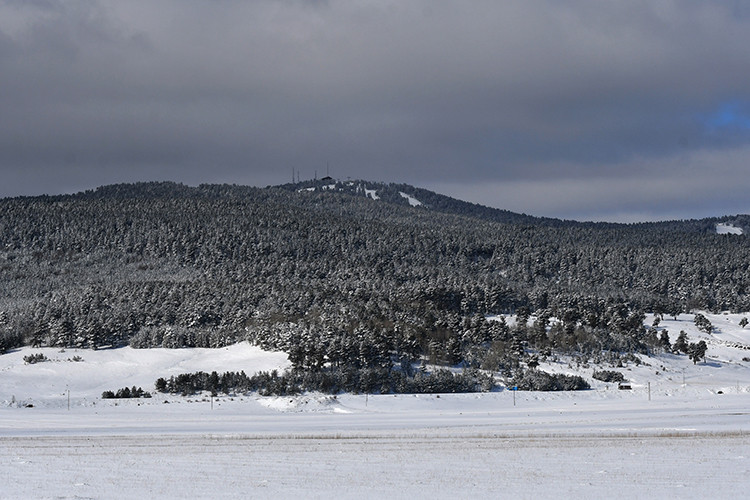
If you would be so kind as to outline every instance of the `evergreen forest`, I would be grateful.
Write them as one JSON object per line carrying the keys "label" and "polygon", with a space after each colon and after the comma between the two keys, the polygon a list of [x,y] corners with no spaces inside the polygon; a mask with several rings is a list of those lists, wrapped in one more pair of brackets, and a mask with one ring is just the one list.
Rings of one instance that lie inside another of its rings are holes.
{"label": "evergreen forest", "polygon": [[[456,390],[478,390],[490,384],[480,370],[496,371],[524,382],[540,358],[572,354],[586,359],[615,360],[672,349],[669,338],[644,325],[645,312],[671,316],[690,311],[750,311],[750,217],[743,215],[711,219],[635,224],[587,223],[528,216],[467,203],[411,186],[325,179],[265,188],[224,185],[187,186],[168,182],[113,185],[72,195],[0,199],[0,353],[24,345],[86,348],[219,347],[245,340],[264,348],[287,352],[293,368],[289,374],[273,375],[279,394],[309,389],[379,392],[428,391],[435,380]],[[717,222],[745,229],[745,235],[716,234]],[[443,369],[426,374],[424,365],[465,368],[458,377]],[[514,313],[517,320],[510,325],[496,315]]]}

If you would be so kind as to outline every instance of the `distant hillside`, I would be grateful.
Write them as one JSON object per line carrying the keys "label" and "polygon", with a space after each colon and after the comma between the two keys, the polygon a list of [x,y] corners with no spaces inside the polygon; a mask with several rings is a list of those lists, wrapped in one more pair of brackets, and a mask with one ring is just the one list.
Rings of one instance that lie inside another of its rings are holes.
{"label": "distant hillside", "polygon": [[[311,180],[268,187],[264,190],[280,190],[305,194],[343,194],[370,199],[404,207],[415,205],[434,212],[468,217],[480,220],[510,224],[556,227],[605,227],[614,229],[632,226],[649,230],[656,228],[666,231],[691,232],[726,234],[748,234],[750,230],[750,215],[725,216],[693,220],[682,220],[626,224],[585,222],[533,216],[485,206],[453,198],[424,189],[405,184],[383,183],[360,180],[340,181],[327,177],[319,180]],[[231,198],[256,196],[261,188],[233,185],[203,185],[192,187],[173,182],[142,182],[138,183],[109,185],[72,195],[49,196],[41,197],[53,200],[78,199],[170,198]]]}
{"label": "distant hillside", "polygon": [[567,225],[571,223],[557,219],[534,217],[484,206],[460,200],[432,192],[428,190],[404,184],[394,184],[376,183],[365,181],[351,181],[341,182],[330,179],[310,181],[277,186],[282,189],[304,192],[335,192],[364,197],[402,206],[411,206],[410,199],[412,204],[437,212],[459,215],[490,221],[505,223],[557,226]]}
{"label": "distant hillside", "polygon": [[[309,370],[344,366],[389,371],[404,360],[428,359],[440,363],[513,370],[532,352],[649,352],[664,346],[643,328],[642,313],[673,314],[694,309],[750,311],[750,247],[746,235],[716,235],[717,222],[746,228],[747,216],[653,224],[586,224],[533,217],[474,205],[406,185],[323,181],[264,188],[222,185],[187,186],[171,183],[144,183],[107,186],[75,195],[0,199],[0,351],[19,345],[99,347],[130,344],[137,347],[220,346],[243,339],[288,352],[294,365]],[[536,323],[513,327],[484,319],[486,315],[515,311],[524,319],[535,313]]]}
{"label": "distant hillside", "polygon": [[[388,184],[357,180],[338,181],[330,178],[319,180],[311,180],[298,183],[292,183],[274,187],[291,191],[313,193],[334,192],[369,198],[397,205],[408,206],[416,200],[414,204],[436,212],[469,217],[482,220],[510,224],[537,225],[553,227],[583,226],[617,228],[626,224],[582,222],[552,218],[538,217],[485,206],[456,199],[424,189],[404,184]],[[747,234],[750,230],[750,215],[737,215],[717,218],[642,223],[634,224],[647,230],[654,228],[667,231],[714,233],[727,234]]]}

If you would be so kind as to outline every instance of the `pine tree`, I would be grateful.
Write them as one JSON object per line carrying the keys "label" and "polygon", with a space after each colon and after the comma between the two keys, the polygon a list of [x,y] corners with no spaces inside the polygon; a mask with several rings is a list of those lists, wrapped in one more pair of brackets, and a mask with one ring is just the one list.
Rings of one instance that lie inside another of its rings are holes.
{"label": "pine tree", "polygon": [[705,341],[702,340],[697,343],[691,343],[688,348],[688,354],[690,359],[696,364],[700,360],[705,358],[707,350],[707,345]]}
{"label": "pine tree", "polygon": [[696,313],[694,318],[694,322],[696,326],[699,330],[704,332],[708,334],[711,334],[713,327],[709,320],[701,313]]}
{"label": "pine tree", "polygon": [[688,352],[688,348],[687,335],[685,331],[681,331],[677,338],[672,347],[673,352],[687,354]]}
{"label": "pine tree", "polygon": [[659,341],[662,347],[665,351],[670,351],[672,347],[670,341],[669,335],[667,330],[666,329],[661,332],[659,339]]}

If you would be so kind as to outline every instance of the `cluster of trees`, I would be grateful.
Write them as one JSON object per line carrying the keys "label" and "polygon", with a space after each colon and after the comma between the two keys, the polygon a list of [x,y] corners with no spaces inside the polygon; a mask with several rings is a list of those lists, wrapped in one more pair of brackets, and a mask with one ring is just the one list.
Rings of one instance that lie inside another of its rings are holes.
{"label": "cluster of trees", "polygon": [[[95,348],[128,345],[135,347],[219,347],[245,339],[259,345],[288,352],[296,373],[343,376],[351,371],[388,374],[382,386],[394,387],[393,372],[415,377],[400,368],[422,360],[437,364],[495,370],[509,374],[539,362],[529,352],[545,357],[559,353],[652,353],[670,348],[654,329],[643,328],[644,310],[670,316],[696,308],[712,310],[750,310],[750,247],[745,236],[711,234],[717,220],[631,225],[581,223],[529,217],[461,202],[409,186],[335,182],[335,189],[308,191],[300,184],[270,188],[206,185],[195,188],[169,183],[115,185],[70,196],[0,199],[0,352],[21,345]],[[517,312],[518,324],[488,320],[486,315]],[[401,192],[417,197],[425,206],[411,208]],[[366,197],[364,190],[378,190],[379,202]]]}
{"label": "cluster of trees", "polygon": [[582,390],[589,389],[591,385],[578,375],[552,374],[536,369],[522,371],[516,375],[512,383],[520,390],[531,391],[559,391]]}
{"label": "cluster of trees", "polygon": [[[697,342],[688,343],[687,335],[685,331],[681,331],[671,349],[673,353],[687,354],[690,360],[692,360],[695,364],[702,359],[705,359],[707,349],[707,345],[705,341],[701,340]],[[697,325],[699,324],[704,325],[708,320],[703,315],[697,314],[695,321]],[[709,322],[707,326],[703,326],[708,329],[708,334],[713,329]],[[699,316],[703,316],[703,320],[699,319]]]}
{"label": "cluster of trees", "polygon": [[606,382],[624,382],[624,375],[620,372],[612,370],[600,370],[598,371],[594,371],[592,375],[594,379]]}
{"label": "cluster of trees", "polygon": [[17,330],[10,321],[7,314],[4,310],[0,309],[0,355],[5,354],[10,349],[17,346],[23,345],[24,341],[24,336],[21,331]]}
{"label": "cluster of trees", "polygon": [[118,391],[104,391],[102,394],[102,399],[118,399],[141,398],[152,398],[151,393],[148,392],[139,387],[134,386],[131,388],[126,387],[116,390]]}
{"label": "cluster of trees", "polygon": [[438,369],[432,372],[421,369],[410,375],[401,370],[390,370],[371,368],[333,368],[314,372],[299,370],[292,370],[281,373],[274,371],[257,373],[249,377],[243,372],[227,372],[222,374],[201,372],[188,373],[172,376],[168,379],[160,378],[154,383],[158,392],[186,395],[207,391],[214,395],[219,394],[243,394],[256,391],[262,395],[291,395],[309,391],[314,391],[334,394],[342,392],[359,393],[449,393],[482,392],[490,391],[494,386],[494,379],[486,373],[469,369],[456,374],[446,369]]}

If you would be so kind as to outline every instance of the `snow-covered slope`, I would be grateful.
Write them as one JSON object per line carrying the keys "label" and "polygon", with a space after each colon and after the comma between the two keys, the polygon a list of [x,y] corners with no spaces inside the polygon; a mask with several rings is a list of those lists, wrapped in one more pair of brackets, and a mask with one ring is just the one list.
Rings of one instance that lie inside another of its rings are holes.
{"label": "snow-covered slope", "polygon": [[[67,393],[68,389],[74,405],[88,405],[99,400],[104,391],[136,386],[152,392],[156,378],[198,371],[244,371],[249,374],[259,371],[282,370],[289,366],[287,354],[279,352],[267,352],[243,342],[225,348],[215,349],[198,348],[190,349],[134,349],[127,347],[116,349],[88,350],[24,347],[0,356],[0,373],[3,381],[0,387],[0,407],[11,405],[15,399],[13,406],[29,404],[45,407],[57,407],[67,404]],[[32,364],[24,363],[24,356],[42,353],[49,361]]]}
{"label": "snow-covered slope", "polygon": [[[283,369],[290,365],[284,353],[268,353],[244,343],[221,349],[136,350],[128,348],[93,351],[25,348],[0,356],[0,437],[68,433],[82,434],[245,433],[268,435],[357,435],[377,433],[441,435],[448,428],[451,436],[492,433],[520,436],[547,434],[564,435],[596,434],[603,435],[699,432],[750,432],[750,421],[747,417],[750,389],[750,329],[738,326],[744,315],[706,315],[715,327],[711,335],[697,330],[692,315],[683,314],[676,319],[664,318],[658,328],[667,329],[672,340],[684,329],[690,342],[705,340],[708,345],[707,360],[695,364],[685,355],[663,354],[616,366],[583,364],[575,358],[552,358],[539,365],[544,371],[582,375],[591,383],[592,390],[568,392],[540,392],[512,391],[501,386],[492,393],[412,395],[334,395],[310,394],[281,397],[261,397],[255,394],[218,397],[212,402],[207,394],[183,396],[154,393],[151,399],[100,399],[102,391],[137,386],[151,392],[156,378],[197,371],[244,371],[249,374],[262,370]],[[619,391],[617,385],[592,379],[593,370],[616,370],[623,374],[632,389]],[[41,352],[51,361],[26,365],[22,357]]]}
{"label": "snow-covered slope", "polygon": [[[17,406],[30,403],[36,406],[53,408],[67,405],[68,389],[74,405],[86,406],[96,401],[101,405],[100,396],[103,391],[135,386],[151,391],[156,378],[198,371],[244,371],[249,374],[259,371],[282,370],[289,366],[286,354],[279,352],[267,352],[243,342],[229,347],[218,349],[134,349],[128,347],[116,349],[86,350],[24,347],[0,356],[0,407]],[[619,400],[629,395],[611,391],[613,385],[590,378],[594,370],[615,369],[622,372],[635,389],[649,386],[665,394],[695,397],[700,393],[745,393],[750,387],[750,326],[743,328],[739,323],[749,315],[704,313],[714,327],[711,335],[701,331],[695,326],[692,314],[682,314],[676,318],[664,317],[656,329],[660,332],[666,329],[673,343],[681,330],[687,333],[689,342],[705,340],[708,346],[706,361],[695,364],[685,355],[663,354],[651,357],[641,356],[643,364],[627,363],[622,368],[581,364],[575,357],[558,357],[543,361],[539,368],[547,371],[581,375],[591,383],[594,390],[568,394],[552,393],[530,393],[523,397],[553,401],[561,399],[590,400],[612,399]],[[263,404],[277,410],[303,411],[306,407],[320,409],[317,404],[300,405],[293,397],[289,409],[283,404]],[[24,363],[24,357],[36,353],[42,353],[49,361],[33,364]],[[333,406],[328,399],[322,408],[333,411],[342,400],[341,395]],[[509,325],[515,324],[515,318],[510,316],[505,319]],[[401,397],[394,399],[394,410],[400,411],[398,401]],[[654,316],[648,316],[646,324],[651,325]]]}
{"label": "snow-covered slope", "polygon": [[[393,196],[386,196],[390,202],[396,202],[399,198],[394,199],[395,194],[392,186],[362,181],[349,181],[345,183],[321,184],[297,188],[297,192],[310,192],[325,191],[357,193],[373,200],[382,200],[381,194],[384,190]],[[398,195],[405,200],[412,207],[425,206],[425,204],[414,196],[408,193],[402,191],[398,191]]]}
{"label": "snow-covered slope", "polygon": [[[696,329],[691,315],[663,319],[658,329],[668,329],[672,341],[684,329],[692,342],[702,339],[709,344],[707,360],[694,365],[685,355],[642,356],[642,364],[627,363],[621,368],[577,365],[574,359],[550,360],[542,365],[544,370],[589,375],[596,367],[622,370],[633,389],[619,391],[614,384],[594,381],[589,391],[548,393],[499,390],[491,393],[414,395],[336,395],[306,394],[292,397],[226,396],[180,396],[157,394],[152,399],[100,400],[100,391],[135,385],[151,390],[155,378],[193,371],[266,370],[288,366],[285,354],[265,352],[243,343],[222,349],[135,350],[127,348],[95,351],[23,348],[0,356],[0,470],[3,474],[2,498],[111,498],[154,497],[229,498],[268,497],[274,498],[387,496],[400,498],[491,497],[604,498],[616,490],[621,496],[644,498],[702,498],[709,487],[713,498],[735,498],[750,485],[750,421],[748,414],[750,395],[750,330],[738,326],[744,315],[706,315],[715,328],[710,335]],[[23,356],[41,352],[52,361],[24,365]]]}
{"label": "snow-covered slope", "polygon": [[410,206],[414,207],[423,205],[422,202],[421,202],[412,196],[408,194],[403,192],[399,192],[400,195],[407,200]]}

